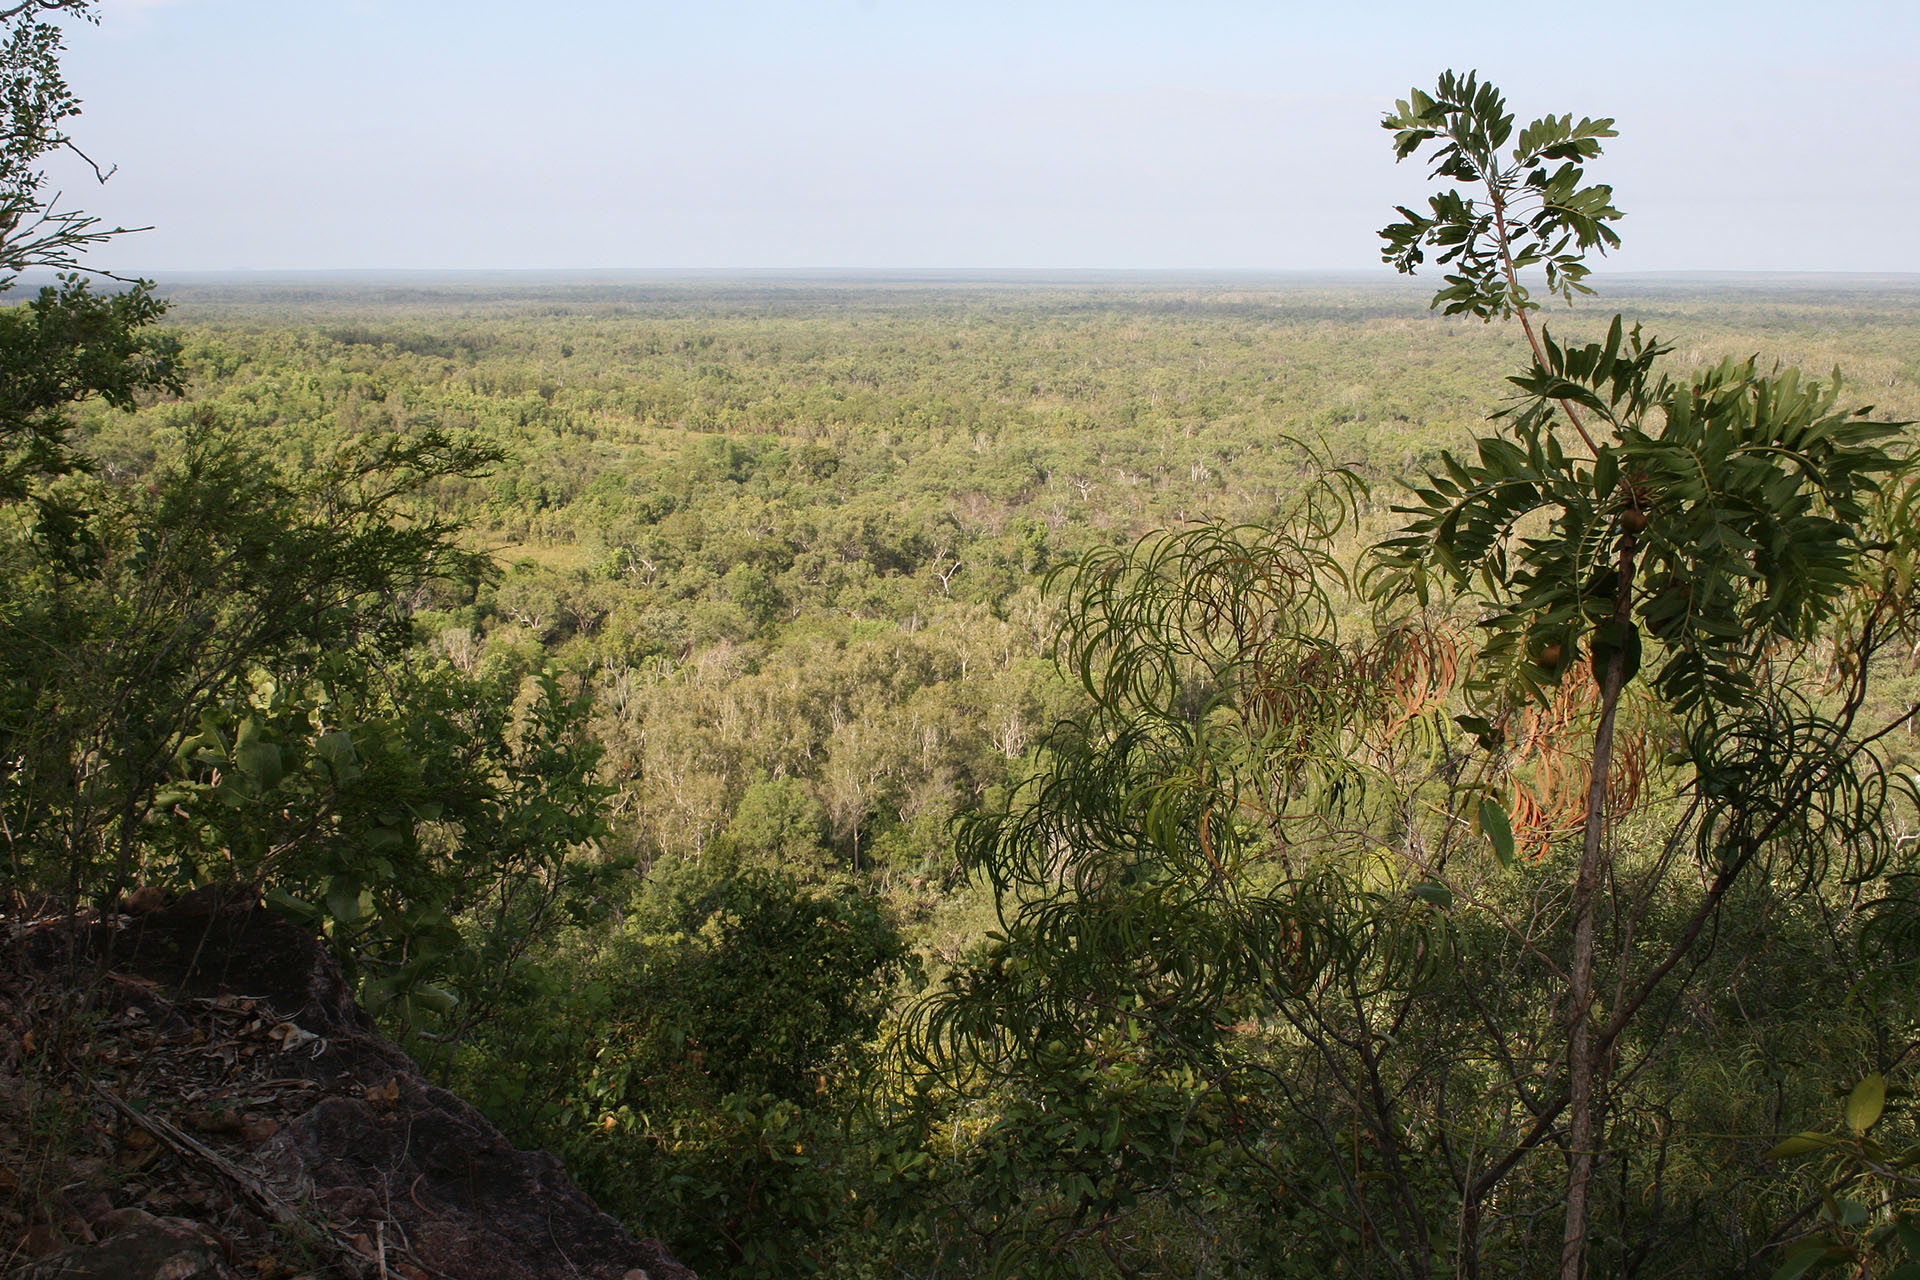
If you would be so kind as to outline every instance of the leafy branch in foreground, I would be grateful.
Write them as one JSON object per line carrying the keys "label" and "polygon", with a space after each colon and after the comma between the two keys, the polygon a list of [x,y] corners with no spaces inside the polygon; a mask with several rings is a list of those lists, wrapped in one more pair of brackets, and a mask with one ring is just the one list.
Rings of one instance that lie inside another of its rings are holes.
{"label": "leafy branch in foreground", "polygon": [[[1611,203],[1611,186],[1586,184],[1582,163],[1602,154],[1601,139],[1616,136],[1612,120],[1547,115],[1529,124],[1506,156],[1501,152],[1513,135],[1513,119],[1500,92],[1471,73],[1463,76],[1443,72],[1433,95],[1415,88],[1381,124],[1394,133],[1395,160],[1404,160],[1432,142],[1432,175],[1478,186],[1485,198],[1463,195],[1458,188],[1430,197],[1428,214],[1398,205],[1405,220],[1382,229],[1384,260],[1411,275],[1433,249],[1439,264],[1453,268],[1431,303],[1449,315],[1466,313],[1482,318],[1518,316],[1537,363],[1545,364],[1546,353],[1529,313],[1539,307],[1519,274],[1535,266],[1544,270],[1548,292],[1566,298],[1588,293],[1586,252],[1617,247],[1621,241],[1611,224],[1623,216]],[[1567,418],[1593,451],[1596,447],[1570,404]]]}
{"label": "leafy branch in foreground", "polygon": [[79,157],[103,183],[109,176],[65,133],[65,122],[80,114],[81,101],[66,82],[58,61],[65,45],[61,29],[43,18],[63,14],[97,22],[93,0],[27,0],[0,10],[0,25],[6,28],[5,42],[0,42],[0,291],[10,288],[19,272],[38,268],[66,272],[86,270],[81,257],[86,251],[127,232],[128,228],[104,226],[99,217],[59,207],[60,193],[46,197],[47,173],[41,166],[46,156],[63,149]]}
{"label": "leafy branch in foreground", "polygon": [[1610,225],[1623,215],[1611,205],[1612,188],[1604,184],[1586,185],[1581,163],[1601,155],[1601,140],[1617,136],[1611,120],[1548,115],[1529,124],[1503,157],[1502,150],[1513,137],[1514,118],[1497,88],[1474,75],[1446,72],[1432,94],[1416,89],[1382,123],[1394,133],[1395,158],[1403,160],[1434,142],[1432,175],[1477,185],[1485,191],[1485,203],[1454,190],[1431,197],[1426,215],[1398,205],[1405,220],[1385,228],[1383,257],[1400,271],[1413,272],[1431,248],[1439,251],[1436,262],[1454,268],[1432,303],[1449,314],[1469,313],[1484,319],[1523,313],[1537,306],[1518,278],[1519,271],[1543,267],[1549,292],[1570,299],[1575,292],[1588,293],[1585,252],[1619,247],[1620,238]]}
{"label": "leafy branch in foreground", "polygon": [[24,893],[61,887],[69,899],[112,896],[146,870],[162,792],[184,741],[203,731],[203,718],[245,701],[256,684],[295,688],[328,665],[353,667],[364,684],[411,640],[404,606],[423,581],[481,565],[437,520],[406,521],[393,503],[442,475],[471,475],[491,465],[498,453],[427,432],[397,447],[346,448],[292,481],[203,422],[188,427],[177,459],[145,478],[68,477],[53,493],[86,514],[76,531],[78,554],[51,549],[16,512],[2,509],[7,586],[0,593],[0,635],[6,636],[0,742],[14,773],[5,797],[13,882]]}

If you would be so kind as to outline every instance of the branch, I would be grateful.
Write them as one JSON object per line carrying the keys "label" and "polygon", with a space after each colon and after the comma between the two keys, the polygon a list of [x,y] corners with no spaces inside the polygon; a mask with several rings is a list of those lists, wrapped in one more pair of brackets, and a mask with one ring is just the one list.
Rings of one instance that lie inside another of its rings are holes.
{"label": "branch", "polygon": [[103,171],[100,165],[75,144],[70,138],[63,138],[60,145],[70,151],[90,167],[99,182],[104,185],[117,171],[117,164]]}
{"label": "branch", "polygon": [[340,1262],[356,1279],[365,1275],[360,1253],[328,1226],[305,1217],[261,1179],[191,1136],[161,1116],[141,1113],[97,1080],[91,1082],[93,1089],[125,1117],[183,1157],[203,1165],[229,1182],[258,1210],[277,1223],[311,1235],[339,1255]]}
{"label": "branch", "polygon": [[[1796,806],[1781,804],[1774,817],[1751,838],[1745,850],[1715,877],[1681,934],[1661,962],[1638,983],[1631,996],[1624,1001],[1592,1041],[1595,1055],[1603,1057],[1631,1024],[1640,1009],[1677,965],[1690,954],[1703,929],[1717,914],[1721,902],[1779,829],[1798,813]],[[1541,1110],[1532,1129],[1499,1162],[1485,1171],[1469,1188],[1469,1198],[1478,1199],[1490,1192],[1520,1160],[1545,1140],[1571,1099],[1564,1084],[1552,1101]],[[1865,699],[1867,662],[1862,661],[1842,713],[1841,724],[1850,726]],[[1871,625],[1863,639],[1863,649],[1871,650]],[[1904,721],[1915,714],[1911,709],[1899,720]],[[1884,734],[1885,729],[1870,736],[1867,742]],[[1855,743],[1855,753],[1864,749],[1864,743]],[[1803,767],[1801,787],[1808,783]]]}
{"label": "branch", "polygon": [[[1544,370],[1546,363],[1543,347],[1531,324],[1511,256],[1510,236],[1505,217],[1505,200],[1499,186],[1492,177],[1487,177],[1487,183],[1495,218],[1501,261],[1508,284],[1510,296],[1537,365]],[[1586,429],[1580,417],[1568,400],[1561,398],[1558,402],[1579,435],[1596,458],[1601,451]]]}
{"label": "branch", "polygon": [[26,14],[55,13],[69,13],[97,22],[97,17],[87,11],[94,0],[22,0],[12,6],[0,9],[0,22],[10,22]]}

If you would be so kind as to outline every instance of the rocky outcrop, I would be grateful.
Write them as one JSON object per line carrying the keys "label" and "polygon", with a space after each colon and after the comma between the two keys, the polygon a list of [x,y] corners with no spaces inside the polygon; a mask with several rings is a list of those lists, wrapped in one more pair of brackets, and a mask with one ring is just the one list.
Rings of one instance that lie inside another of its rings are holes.
{"label": "rocky outcrop", "polygon": [[[517,1150],[470,1105],[428,1082],[408,1057],[376,1032],[327,954],[313,939],[267,912],[206,896],[140,917],[14,923],[0,986],[0,1156],[15,1147],[32,1173],[9,1189],[10,1214],[27,1244],[0,1263],[33,1280],[113,1276],[136,1280],[210,1280],[232,1276],[390,1276],[410,1280],[533,1280],[561,1276],[600,1280],[693,1280],[657,1241],[636,1238],[594,1206],[549,1154]],[[64,1115],[57,1137],[46,1137],[49,1102]]]}
{"label": "rocky outcrop", "polygon": [[235,1280],[238,1274],[224,1263],[221,1242],[187,1219],[159,1219],[138,1210],[122,1210],[101,1221],[107,1237],[90,1245],[61,1250],[9,1273],[9,1280]]}

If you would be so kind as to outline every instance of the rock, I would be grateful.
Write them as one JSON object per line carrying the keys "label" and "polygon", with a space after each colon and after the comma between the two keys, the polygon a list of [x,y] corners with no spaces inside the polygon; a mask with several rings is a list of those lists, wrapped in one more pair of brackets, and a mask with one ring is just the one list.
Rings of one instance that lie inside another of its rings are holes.
{"label": "rock", "polygon": [[221,1245],[190,1224],[177,1219],[159,1219],[138,1211],[124,1210],[115,1215],[122,1228],[105,1240],[56,1252],[9,1273],[8,1280],[237,1280],[236,1273],[223,1263]]}
{"label": "rock", "polygon": [[162,888],[152,885],[145,885],[135,889],[126,895],[122,902],[122,909],[131,915],[151,915],[164,909],[167,904],[167,895]]}
{"label": "rock", "polygon": [[279,1132],[280,1124],[271,1117],[263,1116],[246,1120],[239,1129],[239,1136],[250,1146],[258,1146],[269,1140]]}
{"label": "rock", "polygon": [[572,1267],[566,1274],[618,1280],[639,1269],[653,1280],[693,1280],[656,1241],[635,1240],[572,1185],[561,1163],[545,1153],[517,1151],[463,1100],[416,1077],[402,1078],[398,1101],[331,1097],[291,1123],[258,1153],[259,1162],[280,1181],[305,1183],[333,1220],[384,1221],[401,1227],[413,1257],[426,1270],[462,1280],[540,1280],[561,1257]]}
{"label": "rock", "polygon": [[[349,1273],[432,1276],[439,1280],[539,1280],[562,1275],[583,1280],[697,1280],[658,1241],[636,1238],[574,1186],[561,1163],[546,1153],[518,1151],[474,1107],[427,1081],[411,1058],[380,1036],[327,952],[314,938],[249,901],[198,891],[130,923],[75,923],[65,936],[29,937],[14,982],[43,983],[78,951],[107,961],[114,981],[128,984],[126,1026],[211,1061],[220,1087],[247,1109],[221,1109],[219,1095],[190,1103],[147,1096],[152,1114],[181,1122],[146,1179],[177,1165],[188,1167],[203,1188],[242,1195],[254,1217],[252,1228],[221,1217],[222,1238],[248,1234],[263,1250],[291,1230]],[[174,1220],[88,1204],[101,1242],[48,1255],[7,1280],[223,1280],[232,1274],[206,1232]],[[121,1125],[120,1142],[148,1163],[155,1140],[141,1127]],[[269,1096],[279,1119],[254,1109]],[[162,1188],[140,1192],[162,1204]]]}

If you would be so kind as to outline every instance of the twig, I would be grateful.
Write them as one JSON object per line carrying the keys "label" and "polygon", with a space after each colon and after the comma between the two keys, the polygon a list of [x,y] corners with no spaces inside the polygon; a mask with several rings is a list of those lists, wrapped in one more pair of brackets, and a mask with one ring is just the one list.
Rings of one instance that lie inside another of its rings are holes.
{"label": "twig", "polygon": [[124,1116],[183,1157],[199,1162],[231,1183],[255,1208],[276,1222],[311,1234],[339,1255],[341,1263],[358,1280],[366,1274],[359,1251],[330,1228],[303,1215],[261,1179],[199,1141],[161,1116],[142,1114],[97,1080],[91,1082],[93,1089]]}
{"label": "twig", "polygon": [[98,162],[94,160],[69,139],[63,141],[62,146],[76,155],[91,168],[98,182],[104,185],[117,171],[117,163],[103,170]]}
{"label": "twig", "polygon": [[438,1218],[440,1214],[427,1208],[417,1196],[417,1187],[427,1174],[422,1173],[415,1178],[409,1187],[408,1194],[409,1198],[421,1212],[431,1218]]}

